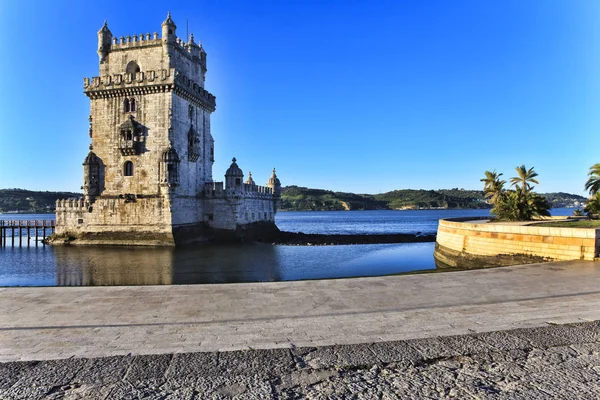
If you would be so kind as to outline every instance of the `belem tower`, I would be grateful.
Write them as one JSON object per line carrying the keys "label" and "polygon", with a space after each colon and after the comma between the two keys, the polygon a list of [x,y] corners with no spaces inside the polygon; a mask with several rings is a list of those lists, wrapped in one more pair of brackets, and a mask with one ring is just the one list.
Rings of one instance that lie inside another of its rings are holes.
{"label": "belem tower", "polygon": [[206,54],[201,44],[196,43],[192,34],[187,42],[176,37],[176,25],[169,14],[161,26],[162,37],[156,32],[116,38],[105,23],[98,33],[99,77],[84,78],[84,92],[91,102],[89,135],[91,139],[90,150],[83,163],[83,198],[56,201],[56,233],[52,243],[96,244],[175,245],[208,240],[214,237],[244,235],[257,230],[276,229],[274,219],[280,200],[281,186],[274,170],[265,187],[256,185],[250,173],[245,181],[243,172],[234,159],[225,176],[225,182],[213,182],[214,141],[211,131],[210,117],[216,106],[215,96],[205,90]]}

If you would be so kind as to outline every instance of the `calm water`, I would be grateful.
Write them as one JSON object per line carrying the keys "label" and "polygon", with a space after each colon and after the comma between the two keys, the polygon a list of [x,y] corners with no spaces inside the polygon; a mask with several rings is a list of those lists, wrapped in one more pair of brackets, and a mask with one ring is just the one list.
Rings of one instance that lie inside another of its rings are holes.
{"label": "calm water", "polygon": [[[0,286],[111,285],[189,284],[276,281],[386,275],[419,270],[434,269],[433,243],[408,244],[354,245],[338,246],[275,246],[263,244],[217,245],[211,244],[190,248],[58,247],[0,248]],[[355,211],[333,212],[281,212],[277,214],[276,223],[282,230],[309,233],[435,233],[439,218],[489,215],[489,210],[422,210],[418,211]],[[0,219],[49,220],[53,215],[32,215],[0,214]],[[552,215],[571,215],[573,209],[554,209]]]}

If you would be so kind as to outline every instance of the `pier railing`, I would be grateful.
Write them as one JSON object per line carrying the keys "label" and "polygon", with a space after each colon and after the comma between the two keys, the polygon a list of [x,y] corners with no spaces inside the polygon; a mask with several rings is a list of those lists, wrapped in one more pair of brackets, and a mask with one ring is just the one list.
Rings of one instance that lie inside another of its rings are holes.
{"label": "pier railing", "polygon": [[17,245],[20,247],[32,245],[31,244],[32,239],[37,247],[41,241],[44,246],[46,243],[45,239],[53,233],[55,232],[55,220],[41,220],[0,220],[0,246],[5,248],[8,244],[12,247]]}

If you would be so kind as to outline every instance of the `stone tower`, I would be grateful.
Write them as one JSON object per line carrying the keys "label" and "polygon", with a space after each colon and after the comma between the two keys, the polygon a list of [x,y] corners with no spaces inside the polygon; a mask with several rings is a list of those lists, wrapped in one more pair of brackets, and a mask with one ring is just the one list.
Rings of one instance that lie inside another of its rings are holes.
{"label": "stone tower", "polygon": [[[105,23],[98,32],[99,77],[84,78],[84,93],[90,100],[90,151],[84,162],[84,199],[58,200],[57,205],[57,233],[74,237],[81,243],[172,244],[201,240],[211,235],[210,228],[235,231],[239,226],[262,222],[272,223],[279,193],[270,188],[243,184],[243,173],[234,161],[237,176],[223,188],[213,181],[214,141],[211,132],[210,117],[216,106],[215,97],[204,88],[206,72],[206,53],[191,35],[187,42],[176,36],[177,27],[169,13],[161,26],[161,37],[155,32],[115,37]],[[233,182],[238,183],[235,197],[230,189]],[[270,202],[269,213],[264,213],[265,201]],[[262,212],[243,211],[257,208]],[[251,214],[256,218],[240,217]]]}

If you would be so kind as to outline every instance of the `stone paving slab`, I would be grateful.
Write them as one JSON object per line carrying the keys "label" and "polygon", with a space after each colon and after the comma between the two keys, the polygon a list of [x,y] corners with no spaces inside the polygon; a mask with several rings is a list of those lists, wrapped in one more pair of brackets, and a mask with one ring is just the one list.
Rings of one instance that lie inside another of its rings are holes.
{"label": "stone paving slab", "polygon": [[[0,399],[111,399],[134,398],[163,399],[371,399],[375,398],[392,399],[450,398],[471,399],[596,399],[600,397],[600,345],[597,322],[562,325],[549,325],[542,328],[522,328],[509,331],[401,341],[319,347],[221,352],[126,356],[0,363]],[[554,337],[566,337],[562,342],[539,341],[541,333]],[[501,350],[489,344],[500,338]]]}
{"label": "stone paving slab", "polygon": [[[484,332],[600,320],[600,262],[574,261],[457,272],[333,280],[215,285],[171,286],[0,288],[0,362],[131,355],[151,355],[257,349],[299,348],[381,342],[481,333],[480,350],[489,345],[502,352],[516,340],[524,351],[536,345],[560,346],[563,342],[575,343],[596,340],[568,327],[556,334],[549,334],[541,327],[536,338],[521,338],[498,333],[485,336]],[[434,342],[450,356],[474,347],[476,342],[441,338]],[[318,366],[332,366],[341,361],[324,353],[313,361]],[[359,359],[377,356],[354,346],[346,355]]]}

